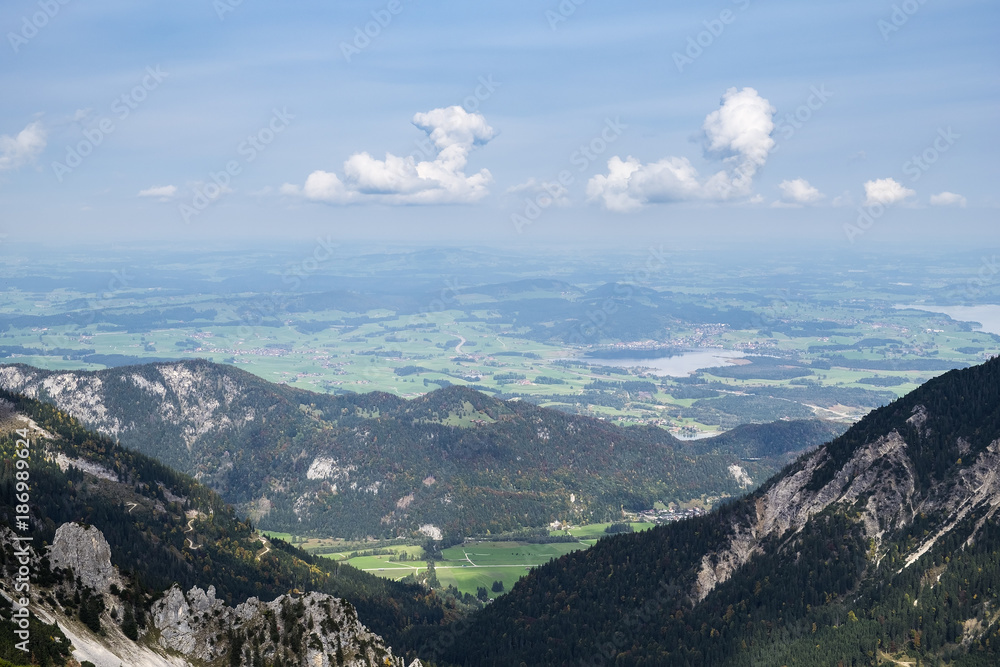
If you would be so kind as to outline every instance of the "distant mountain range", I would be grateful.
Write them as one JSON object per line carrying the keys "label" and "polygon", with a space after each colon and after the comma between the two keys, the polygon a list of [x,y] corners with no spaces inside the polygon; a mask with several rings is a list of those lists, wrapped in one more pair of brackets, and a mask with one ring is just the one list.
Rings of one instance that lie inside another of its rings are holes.
{"label": "distant mountain range", "polygon": [[198,479],[264,528],[346,537],[440,534],[461,536],[547,525],[556,520],[580,523],[621,519],[623,510],[647,510],[655,503],[739,495],[780,469],[798,453],[819,446],[844,430],[841,426],[818,421],[786,422],[740,427],[716,439],[683,443],[658,427],[622,427],[517,401],[503,401],[466,388],[449,387],[409,401],[383,393],[329,396],[271,383],[233,367],[197,360],[117,368],[94,372],[41,370],[21,365],[0,366],[0,388],[46,401],[77,418],[81,423]]}
{"label": "distant mountain range", "polygon": [[1000,665],[1000,358],[977,367],[949,372],[868,416],[834,441],[800,458],[753,493],[705,516],[638,533],[604,539],[591,549],[570,554],[537,569],[470,621],[454,626],[426,645],[422,655],[446,664],[469,666],[549,665],[664,665],[717,667],[763,665],[949,665],[963,667]]}

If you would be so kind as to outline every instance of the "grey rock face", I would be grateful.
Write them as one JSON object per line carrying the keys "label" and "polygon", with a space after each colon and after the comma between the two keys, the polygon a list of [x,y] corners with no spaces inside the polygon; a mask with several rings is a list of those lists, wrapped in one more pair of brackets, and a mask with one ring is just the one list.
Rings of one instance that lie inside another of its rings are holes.
{"label": "grey rock face", "polygon": [[[152,625],[159,633],[159,647],[178,653],[197,664],[210,663],[226,658],[233,649],[233,638],[238,638],[245,651],[251,649],[250,637],[257,637],[256,649],[267,661],[281,655],[286,664],[298,664],[313,667],[359,667],[373,665],[388,667],[422,667],[418,659],[408,666],[403,658],[394,655],[381,638],[361,623],[353,606],[344,600],[314,592],[297,598],[282,596],[267,604],[254,597],[234,608],[217,599],[214,585],[206,590],[196,587],[185,593],[175,584],[151,608]],[[110,608],[116,602],[108,593],[113,583],[121,587],[123,583],[111,561],[111,548],[99,529],[68,522],[58,528],[48,555],[51,566],[69,570],[86,586],[105,596]],[[10,531],[0,531],[0,538],[12,538]]]}
{"label": "grey rock face", "polygon": [[[175,586],[154,605],[152,613],[154,627],[160,632],[160,645],[197,661],[211,662],[227,655],[232,648],[228,637],[257,637],[261,656],[269,660],[280,654],[287,661],[312,667],[358,667],[374,664],[390,667],[407,667],[404,659],[393,655],[380,638],[362,625],[350,603],[325,594],[310,593],[298,598],[282,596],[267,604],[253,597],[233,609],[216,599],[214,586],[205,591],[196,587],[185,593]],[[298,635],[298,650],[293,650],[296,642],[287,640]],[[417,659],[408,667],[422,667]],[[244,644],[244,651],[250,650],[248,644]],[[289,614],[294,618],[285,622]]]}
{"label": "grey rock face", "polygon": [[116,569],[111,564],[111,548],[99,529],[93,527],[85,528],[77,523],[65,523],[57,529],[49,554],[50,563],[54,567],[72,570],[75,575],[80,578],[84,585],[102,594],[109,591],[111,584],[122,585]]}
{"label": "grey rock face", "polygon": [[[1000,440],[993,442],[951,480],[921,493],[917,493],[915,468],[909,456],[907,443],[896,430],[858,449],[832,479],[816,491],[810,484],[818,470],[829,458],[825,447],[807,457],[799,470],[782,478],[756,501],[756,516],[732,524],[728,544],[722,549],[705,555],[692,591],[692,598],[699,601],[757,554],[763,553],[762,544],[766,539],[800,531],[812,517],[835,503],[853,504],[861,499],[866,500],[861,516],[866,536],[872,541],[876,562],[882,558],[882,540],[886,534],[910,523],[920,513],[939,513],[948,518],[939,531],[928,536],[906,559],[906,567],[912,565],[942,537],[954,529],[972,509],[987,507],[988,513],[967,539],[972,540],[985,521],[993,517],[1000,509]],[[928,409],[918,404],[908,422],[922,431],[928,419]]]}

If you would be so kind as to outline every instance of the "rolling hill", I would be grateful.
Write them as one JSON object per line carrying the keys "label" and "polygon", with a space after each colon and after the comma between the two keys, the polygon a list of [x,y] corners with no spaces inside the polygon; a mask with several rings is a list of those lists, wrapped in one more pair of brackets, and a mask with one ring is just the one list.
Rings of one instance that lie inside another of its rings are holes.
{"label": "rolling hill", "polygon": [[46,401],[78,418],[82,423],[203,482],[260,525],[269,529],[347,537],[415,535],[421,530],[461,536],[547,525],[555,519],[580,523],[620,519],[623,510],[649,509],[655,503],[738,495],[780,469],[795,454],[827,442],[840,428],[820,422],[781,422],[734,431],[722,437],[719,447],[681,442],[657,427],[622,427],[517,401],[503,401],[466,388],[449,387],[409,401],[383,393],[331,396],[273,384],[235,368],[202,360],[117,368],[94,372],[51,372],[20,365],[0,366],[0,387]]}

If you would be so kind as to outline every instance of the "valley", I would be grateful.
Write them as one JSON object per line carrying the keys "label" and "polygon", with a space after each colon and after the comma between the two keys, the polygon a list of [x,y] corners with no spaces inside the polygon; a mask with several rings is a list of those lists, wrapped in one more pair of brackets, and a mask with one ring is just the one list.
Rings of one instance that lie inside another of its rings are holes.
{"label": "valley", "polygon": [[[1000,352],[1000,336],[939,313],[895,307],[900,303],[948,304],[964,299],[962,269],[969,260],[957,255],[930,274],[899,264],[830,261],[797,266],[793,261],[759,260],[758,275],[749,281],[738,267],[724,271],[662,247],[649,256],[594,256],[588,273],[568,259],[555,258],[538,279],[539,260],[529,254],[498,256],[470,251],[415,251],[385,254],[345,254],[305,275],[294,254],[245,254],[221,276],[204,259],[194,264],[182,256],[152,258],[147,262],[104,259],[104,269],[36,261],[30,270],[11,265],[5,277],[15,289],[0,306],[0,353],[7,361],[56,370],[90,370],[139,362],[199,358],[235,365],[270,381],[323,393],[384,391],[407,399],[450,385],[472,387],[507,400],[513,398],[621,424],[654,424],[684,438],[711,435],[743,423],[815,417],[849,423],[944,371],[976,363]],[[693,353],[693,364],[665,374],[655,367]],[[73,275],[76,287],[49,291],[47,285]],[[795,291],[784,286],[789,275],[799,279]]]}
{"label": "valley", "polygon": [[[995,664],[997,548],[1000,544],[995,517],[1000,498],[995,471],[1000,443],[1000,359],[947,374],[868,416],[845,434],[795,462],[756,491],[703,517],[608,540],[536,569],[484,611],[452,647],[443,640],[433,645],[445,664],[498,665],[539,658],[552,665],[584,655],[595,664],[751,665],[756,664],[897,664],[905,662],[965,666]],[[575,629],[559,643],[551,642],[555,626]]]}
{"label": "valley", "polygon": [[[1000,360],[949,372],[861,420],[847,432],[798,457],[758,489],[691,518],[660,525],[558,525],[520,540],[502,534],[448,543],[448,539],[343,541],[255,531],[214,493],[188,477],[95,433],[50,405],[2,390],[0,447],[6,452],[0,487],[12,487],[15,425],[46,455],[33,461],[32,527],[39,539],[55,542],[66,566],[86,574],[86,588],[56,569],[42,569],[35,583],[43,595],[35,632],[50,637],[36,648],[63,657],[67,645],[51,623],[58,620],[91,654],[138,655],[156,665],[163,646],[199,659],[298,661],[312,656],[373,656],[392,665],[484,665],[563,662],[579,651],[604,661],[638,665],[648,658],[693,665],[751,665],[756,660],[794,664],[799,661],[938,660],[957,667],[973,667],[994,660],[997,527],[994,518],[1000,499],[995,472],[1000,449],[1000,365]],[[152,625],[162,639],[141,649],[131,642]],[[762,444],[725,434],[734,453]],[[553,646],[554,626],[576,628]],[[253,591],[267,600],[230,607]],[[199,610],[193,626],[170,620]],[[368,626],[383,634],[389,643],[373,642]],[[289,620],[309,616],[318,630]]]}
{"label": "valley", "polygon": [[328,395],[270,383],[234,367],[197,360],[115,368],[102,371],[46,371],[20,365],[0,366],[0,388],[43,400],[76,416],[83,424],[195,477],[235,505],[243,515],[264,529],[340,538],[446,537],[453,540],[530,529],[546,529],[554,522],[584,524],[622,520],[657,506],[708,506],[722,498],[736,496],[774,473],[802,452],[818,446],[846,428],[834,422],[800,420],[741,425],[708,441],[682,441],[656,426],[618,426],[609,422],[452,386],[408,400],[384,393]]}
{"label": "valley", "polygon": [[[510,590],[514,583],[534,568],[568,553],[593,546],[599,539],[612,535],[606,530],[614,524],[606,523],[563,528],[549,531],[548,537],[561,540],[545,543],[543,537],[528,541],[468,538],[461,544],[441,549],[434,549],[434,572],[440,587],[452,586],[463,594],[476,596],[481,588],[486,589],[485,598],[492,599]],[[386,579],[426,581],[429,577],[428,552],[425,548],[427,541],[400,540],[388,542],[358,542],[301,536],[264,531],[268,537],[287,541],[312,554],[347,564],[365,572]],[[655,523],[629,523],[633,531],[649,530]],[[501,590],[492,590],[495,581],[504,582]]]}
{"label": "valley", "polygon": [[999,2],[995,0],[848,2],[414,2],[410,0],[146,2],[11,0],[0,4],[8,51],[0,73],[0,377],[0,667],[1000,667],[1000,277],[997,178]]}
{"label": "valley", "polygon": [[[165,291],[142,280],[178,280],[171,267],[94,297],[83,291],[25,293],[0,311],[0,393],[56,436],[42,484],[64,484],[78,494],[54,504],[55,494],[36,510],[49,537],[62,521],[94,522],[111,545],[113,563],[147,582],[128,591],[133,616],[152,624],[141,659],[159,666],[164,646],[209,665],[225,658],[276,665],[320,657],[337,664],[339,651],[437,667],[564,663],[582,654],[623,665],[665,660],[694,667],[796,662],[801,655],[901,664],[921,656],[969,667],[973,650],[990,655],[991,607],[962,597],[961,571],[986,601],[994,498],[988,469],[996,417],[992,393],[1000,336],[944,314],[952,278],[947,270],[922,278],[899,267],[814,268],[796,295],[773,296],[788,267],[731,289],[735,276],[676,270],[654,286],[620,282],[621,268],[598,262],[607,273],[575,274],[572,264],[551,263],[557,277],[524,279],[532,264],[524,255],[428,308],[422,305],[440,267],[485,261],[462,253],[416,254],[369,256],[284,295],[266,317],[259,312],[260,286],[221,295],[207,272],[186,271],[185,286]],[[86,655],[137,655],[120,616],[76,606],[57,582],[38,619],[57,620]],[[921,610],[948,618],[929,631],[875,581],[889,577]],[[266,630],[270,613],[287,618],[302,612],[322,627],[312,640],[292,625]],[[943,577],[933,606],[925,607],[910,570]],[[222,620],[186,629],[166,617],[204,608]],[[327,633],[354,618],[336,599],[349,600],[361,624],[335,641]],[[88,634],[96,616],[114,639]],[[961,539],[983,547],[960,555],[952,547]],[[274,258],[251,257],[248,266],[274,266]],[[553,644],[554,627],[577,629]],[[266,606],[238,608],[253,593]],[[942,396],[962,396],[957,414]],[[25,288],[40,278],[18,277]]]}

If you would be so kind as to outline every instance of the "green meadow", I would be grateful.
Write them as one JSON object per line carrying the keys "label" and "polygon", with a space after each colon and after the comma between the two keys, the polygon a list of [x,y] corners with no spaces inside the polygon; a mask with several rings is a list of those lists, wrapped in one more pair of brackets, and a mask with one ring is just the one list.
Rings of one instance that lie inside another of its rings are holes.
{"label": "green meadow", "polygon": [[[606,535],[605,529],[612,524],[604,523],[572,527],[566,530],[551,531],[552,535],[577,537],[577,541],[541,544],[468,540],[466,544],[447,548],[442,551],[443,559],[434,562],[436,576],[442,586],[455,586],[460,592],[475,595],[479,587],[485,587],[492,599],[500,594],[491,590],[495,581],[503,582],[505,592],[533,568],[572,552],[587,548]],[[422,545],[413,543],[354,543],[341,540],[300,537],[287,533],[262,531],[269,539],[280,539],[297,545],[314,554],[342,562],[380,577],[398,580],[410,575],[426,572],[428,566]],[[351,553],[369,552],[374,549],[391,552],[377,555],[362,555],[351,557]],[[634,531],[651,529],[655,524],[631,523]],[[405,553],[405,560],[400,560],[400,556]]]}

